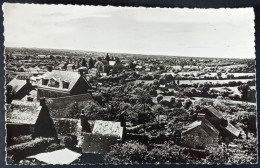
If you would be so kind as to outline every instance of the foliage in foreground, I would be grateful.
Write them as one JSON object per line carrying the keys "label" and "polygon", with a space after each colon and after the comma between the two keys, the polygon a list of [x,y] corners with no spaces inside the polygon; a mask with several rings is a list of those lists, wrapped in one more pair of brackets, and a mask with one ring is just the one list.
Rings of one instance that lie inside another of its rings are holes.
{"label": "foliage in foreground", "polygon": [[123,163],[183,163],[188,162],[187,158],[188,158],[184,153],[183,155],[182,151],[181,147],[177,146],[172,143],[165,143],[158,146],[151,146],[149,150],[147,146],[146,146],[136,141],[128,141],[130,142],[123,143],[119,143],[115,145],[111,148],[110,152],[105,155],[105,162],[116,164]]}
{"label": "foliage in foreground", "polygon": [[21,160],[28,156],[34,155],[44,151],[50,144],[54,142],[54,139],[52,138],[37,138],[28,142],[23,143],[16,145],[11,146],[7,148],[7,157],[8,155],[7,162],[9,164],[17,163]]}

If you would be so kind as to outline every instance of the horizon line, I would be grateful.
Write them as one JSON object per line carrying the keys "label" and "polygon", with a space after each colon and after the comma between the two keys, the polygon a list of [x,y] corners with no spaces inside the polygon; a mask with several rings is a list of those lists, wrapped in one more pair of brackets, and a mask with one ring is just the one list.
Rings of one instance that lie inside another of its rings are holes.
{"label": "horizon line", "polygon": [[149,56],[157,56],[174,57],[178,57],[195,58],[203,58],[214,59],[212,58],[221,59],[256,59],[256,57],[254,58],[248,58],[250,57],[245,58],[241,58],[225,57],[226,58],[218,57],[213,57],[207,56],[209,57],[201,56],[195,56],[179,55],[169,55],[161,54],[163,55],[154,54],[150,54],[134,53],[117,52],[98,51],[91,50],[77,49],[73,49],[57,48],[53,48],[37,47],[19,47],[7,46],[3,46],[6,48],[17,48],[34,49],[41,49],[58,50],[63,50],[74,51],[91,52],[107,53],[110,54],[108,53],[117,54],[130,54],[137,55],[142,56],[140,55]]}

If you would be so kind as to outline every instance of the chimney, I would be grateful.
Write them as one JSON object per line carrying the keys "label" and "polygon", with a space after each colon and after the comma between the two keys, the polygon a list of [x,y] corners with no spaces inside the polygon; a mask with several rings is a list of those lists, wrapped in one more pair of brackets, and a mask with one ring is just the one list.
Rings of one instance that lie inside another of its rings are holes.
{"label": "chimney", "polygon": [[44,97],[40,99],[40,106],[46,106],[46,102],[45,97]]}
{"label": "chimney", "polygon": [[30,84],[30,79],[26,79],[26,84]]}
{"label": "chimney", "polygon": [[49,80],[49,79],[42,78],[42,85],[47,85]]}
{"label": "chimney", "polygon": [[78,71],[81,76],[83,76],[83,70],[82,69]]}

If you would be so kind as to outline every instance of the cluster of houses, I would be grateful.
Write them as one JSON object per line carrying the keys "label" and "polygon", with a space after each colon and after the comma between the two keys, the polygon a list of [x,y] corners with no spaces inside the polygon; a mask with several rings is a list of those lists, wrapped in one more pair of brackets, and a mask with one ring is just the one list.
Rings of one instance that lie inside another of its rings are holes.
{"label": "cluster of houses", "polygon": [[[85,76],[80,72],[63,71],[53,70],[45,73],[37,83],[37,85],[32,85],[29,79],[19,79],[19,77],[12,80],[8,85],[11,85],[15,93],[12,101],[6,105],[7,144],[14,137],[22,135],[31,135],[33,138],[38,137],[56,137],[62,144],[65,136],[76,136],[83,153],[91,153],[103,154],[108,151],[109,147],[122,139],[123,131],[120,122],[94,120],[88,121],[86,118],[85,113],[80,111],[88,112],[92,111],[94,112],[103,108],[92,98],[92,92],[94,91]],[[89,128],[86,128],[86,122],[89,122]]]}
{"label": "cluster of houses", "polygon": [[[97,112],[102,109],[101,105],[93,99],[92,94],[97,91],[90,83],[87,77],[86,73],[97,73],[101,76],[107,76],[107,69],[112,67],[112,71],[121,72],[127,67],[119,60],[112,61],[102,60],[96,62],[95,68],[88,70],[87,67],[82,67],[75,71],[74,64],[67,64],[67,71],[63,70],[62,65],[54,70],[50,69],[46,71],[38,70],[31,70],[32,73],[20,73],[12,80],[8,83],[12,88],[14,94],[11,101],[7,102],[6,109],[7,144],[14,137],[22,135],[32,135],[33,138],[38,137],[53,137],[63,144],[67,136],[75,137],[77,141],[77,146],[82,150],[80,154],[70,153],[75,159],[82,156],[81,154],[93,154],[103,155],[109,152],[111,145],[124,141],[125,125],[119,122],[111,121],[105,121],[88,118],[88,114]],[[218,139],[222,139],[226,142],[230,142],[239,136],[240,131],[235,128],[232,124],[225,120],[222,114],[212,107],[209,107],[204,109],[199,113],[195,122],[185,127],[182,133],[182,139],[192,139],[183,145],[193,148],[202,145],[204,147],[209,144],[216,143]],[[137,61],[135,69],[139,71],[154,71],[154,69],[159,70],[154,64],[149,64]],[[61,152],[68,153],[72,152],[67,149],[48,154],[55,156]],[[41,159],[42,155],[36,155],[28,158],[36,158]],[[41,160],[45,163],[53,163],[53,160]],[[71,163],[75,160],[70,159]],[[154,63],[158,62],[154,59]]]}

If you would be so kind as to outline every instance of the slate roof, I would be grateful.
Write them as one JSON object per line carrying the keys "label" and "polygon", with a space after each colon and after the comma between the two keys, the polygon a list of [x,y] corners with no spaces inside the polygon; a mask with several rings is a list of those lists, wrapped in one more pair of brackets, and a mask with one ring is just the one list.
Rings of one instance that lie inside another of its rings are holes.
{"label": "slate roof", "polygon": [[205,116],[206,115],[207,117],[207,113],[210,113],[217,117],[218,119],[222,119],[223,118],[223,114],[214,108],[215,107],[209,106],[211,107],[207,107],[206,110]]}
{"label": "slate roof", "polygon": [[182,132],[185,133],[201,125],[202,123],[202,121],[194,121],[194,122],[184,127],[185,130]]}
{"label": "slate roof", "polygon": [[21,88],[22,89],[26,84],[26,80],[20,80],[16,78],[15,78],[9,82],[9,83],[7,84],[12,86],[14,91],[15,91],[15,93],[19,92]]}
{"label": "slate roof", "polygon": [[204,129],[210,136],[219,135],[219,130],[211,124],[208,120],[204,119],[202,122],[205,124],[208,129]]}
{"label": "slate roof", "polygon": [[224,129],[235,136],[238,137],[240,133],[240,131],[230,123],[228,123],[228,124]]}
{"label": "slate roof", "polygon": [[11,105],[6,105],[6,117],[7,123],[26,124],[35,124],[37,120],[40,113],[42,107],[40,106],[39,102],[29,102],[17,100],[13,100]]}
{"label": "slate roof", "polygon": [[82,154],[77,153],[66,148],[64,149],[62,149],[50,152],[42,153],[32,156],[27,157],[27,159],[32,159],[34,158],[47,164],[69,164],[71,163],[80,157]]}
{"label": "slate roof", "polygon": [[110,121],[96,120],[93,128],[92,134],[97,134],[113,136],[117,137],[121,139],[122,139],[123,131],[123,127],[121,127],[121,123],[119,122]]}
{"label": "slate roof", "polygon": [[205,127],[201,128],[204,129],[207,133],[208,134],[211,136],[218,135],[219,133],[218,129],[213,126],[208,120],[204,119],[203,121],[195,121],[189,125],[184,128],[187,129],[182,132],[185,133],[186,133],[199,126],[202,126],[203,122],[205,124],[206,128]]}
{"label": "slate roof", "polygon": [[[44,74],[43,75],[42,77],[46,79],[56,78],[57,80],[62,82],[63,81],[69,81],[69,85],[68,89],[71,90],[74,86],[80,77],[80,74],[77,72],[70,71],[66,71],[52,70],[50,73],[49,71]],[[47,87],[49,86],[43,85],[42,84],[40,80],[39,85],[39,86],[43,86]],[[52,86],[51,88],[53,88]]]}

